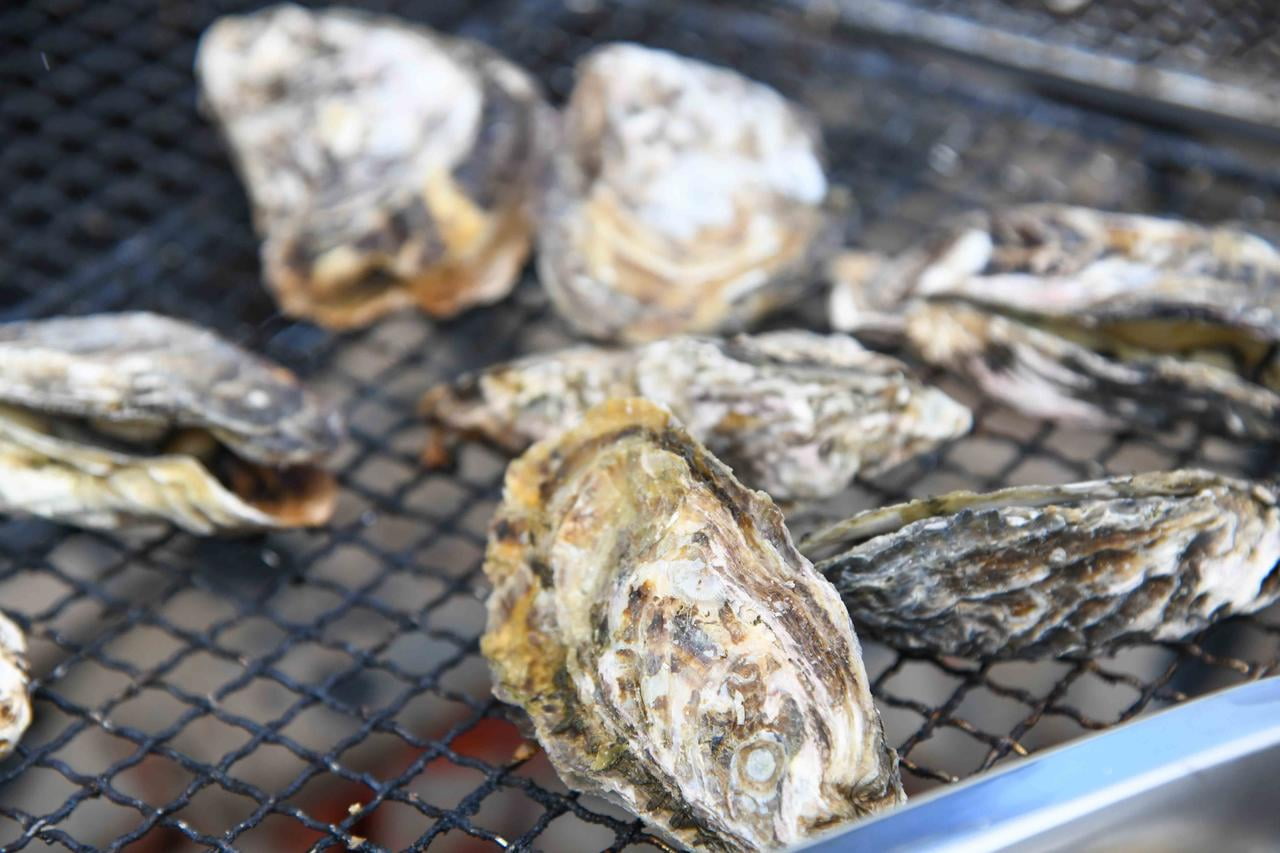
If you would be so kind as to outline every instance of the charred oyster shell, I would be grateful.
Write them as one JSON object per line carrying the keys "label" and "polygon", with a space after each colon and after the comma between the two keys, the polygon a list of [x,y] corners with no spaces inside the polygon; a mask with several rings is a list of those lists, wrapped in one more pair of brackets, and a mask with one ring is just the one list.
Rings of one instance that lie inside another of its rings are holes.
{"label": "charred oyster shell", "polygon": [[539,267],[541,278],[561,314],[579,332],[599,339],[638,342],[686,332],[735,331],[802,292],[815,266],[834,245],[836,231],[827,209],[829,189],[823,169],[818,128],[773,89],[730,71],[666,52],[628,44],[613,44],[595,50],[578,64],[576,84],[563,117],[563,140],[555,157],[539,223]]}
{"label": "charred oyster shell", "polygon": [[744,488],[662,409],[643,399],[609,400],[589,413],[580,426],[535,446],[508,468],[503,501],[491,528],[484,570],[494,586],[482,648],[493,668],[496,695],[525,709],[552,763],[569,785],[619,802],[684,845],[715,850],[762,850],[789,846],[818,831],[903,800],[895,753],[886,745],[863,667],[860,646],[837,595],[793,548],[780,514],[765,495]]}
{"label": "charred oyster shell", "polygon": [[734,469],[738,477],[780,500],[824,498],[840,491],[859,473],[872,475],[966,433],[971,425],[970,411],[941,392],[916,381],[897,360],[865,350],[848,336],[789,331],[728,338],[678,337],[622,349],[587,347],[536,355],[489,368],[428,392],[422,406],[430,421],[447,429],[480,436],[515,453],[576,423],[589,408],[607,399],[641,395],[668,408],[689,431]]}
{"label": "charred oyster shell", "polygon": [[839,590],[856,624],[897,647],[941,654],[987,657],[1029,657],[1098,652],[1128,642],[1175,641],[1226,616],[1256,611],[1280,598],[1280,517],[1275,486],[1247,482],[1197,470],[1179,470],[1057,486],[1013,487],[985,494],[961,492],[864,512],[801,541],[801,549]]}
{"label": "charred oyster shell", "polygon": [[267,281],[284,311],[337,329],[364,325],[393,310],[415,305],[434,315],[448,316],[468,307],[497,301],[509,292],[528,253],[532,237],[532,188],[545,155],[551,113],[528,74],[480,44],[453,38],[392,18],[337,7],[317,12],[286,3],[250,14],[220,18],[202,37],[196,63],[204,105],[225,136],[252,200]]}
{"label": "charred oyster shell", "polygon": [[197,533],[322,524],[331,515],[336,494],[334,479],[315,465],[341,441],[340,416],[308,393],[291,373],[192,325],[145,312],[0,324],[0,512],[26,513],[87,527],[114,528],[163,519]]}
{"label": "charred oyster shell", "polygon": [[10,754],[19,742],[33,719],[29,695],[29,678],[26,639],[21,629],[5,615],[0,614],[0,759]]}
{"label": "charred oyster shell", "polygon": [[1158,218],[1054,205],[1031,205],[959,217],[936,243],[891,260],[853,256],[837,266],[831,304],[833,325],[865,339],[903,341],[922,358],[968,375],[991,396],[1034,415],[1103,428],[1137,427],[1156,429],[1187,418],[1219,433],[1257,439],[1280,438],[1280,379],[1274,350],[1280,339],[1280,251],[1260,238],[1230,227],[1205,227]]}

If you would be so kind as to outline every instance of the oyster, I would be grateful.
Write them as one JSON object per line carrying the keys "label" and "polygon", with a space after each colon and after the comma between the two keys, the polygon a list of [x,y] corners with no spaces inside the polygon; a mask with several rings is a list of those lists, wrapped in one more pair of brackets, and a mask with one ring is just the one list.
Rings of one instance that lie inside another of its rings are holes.
{"label": "oyster", "polygon": [[145,521],[166,520],[197,533],[321,524],[331,516],[337,490],[332,477],[314,465],[337,446],[342,434],[341,418],[300,386],[293,374],[192,325],[145,312],[0,324],[0,512],[27,513],[86,527],[114,528]]}
{"label": "oyster", "polygon": [[0,613],[0,759],[12,752],[31,723],[32,713],[29,695],[29,679],[26,640],[20,628],[6,616]]}
{"label": "oyster", "polygon": [[985,494],[961,492],[864,512],[801,541],[801,549],[841,593],[856,624],[900,648],[966,656],[1027,657],[1098,651],[1127,642],[1177,640],[1226,616],[1256,611],[1280,598],[1280,516],[1275,485],[1246,482],[1199,470],[1178,470],[1057,486],[1013,487]]}
{"label": "oyster", "polygon": [[579,427],[536,445],[508,468],[503,502],[493,522],[484,568],[494,587],[482,649],[491,662],[498,697],[525,709],[553,765],[571,787],[609,797],[684,844],[710,850],[756,850],[781,848],[843,821],[903,801],[895,753],[886,745],[861,660],[861,648],[836,593],[796,551],[776,509],[764,494],[747,490],[659,406],[634,398],[609,401],[589,412]]}
{"label": "oyster", "polygon": [[685,332],[737,331],[771,309],[796,299],[837,237],[816,126],[774,90],[730,71],[666,52],[628,44],[612,44],[593,51],[578,64],[577,81],[563,117],[563,141],[554,157],[538,234],[540,276],[559,311],[577,331],[599,339],[638,342]]}
{"label": "oyster", "polygon": [[1274,355],[1280,338],[1280,251],[1259,237],[1228,227],[1211,228],[1157,218],[1053,205],[1031,205],[960,217],[936,244],[892,260],[852,255],[836,266],[831,308],[833,325],[866,339],[904,341],[924,359],[968,375],[991,396],[1034,415],[1105,428],[1135,426],[1154,430],[1186,418],[1216,432],[1256,439],[1280,438],[1280,372]]}
{"label": "oyster", "polygon": [[392,18],[337,7],[316,12],[286,3],[250,14],[220,18],[202,37],[196,62],[204,106],[225,135],[252,200],[267,281],[284,311],[337,329],[364,325],[393,310],[415,305],[434,315],[449,316],[467,307],[496,301],[511,291],[532,240],[532,189],[547,149],[552,113],[528,74],[479,43],[453,38]]}
{"label": "oyster", "polygon": [[583,347],[533,356],[489,368],[428,392],[422,407],[430,420],[444,428],[479,435],[515,453],[576,423],[588,409],[606,399],[640,395],[666,407],[745,481],[779,500],[822,498],[839,492],[859,473],[872,475],[966,433],[971,423],[970,411],[941,392],[911,379],[900,361],[865,350],[848,336],[789,331],[721,338],[678,337],[624,349]]}

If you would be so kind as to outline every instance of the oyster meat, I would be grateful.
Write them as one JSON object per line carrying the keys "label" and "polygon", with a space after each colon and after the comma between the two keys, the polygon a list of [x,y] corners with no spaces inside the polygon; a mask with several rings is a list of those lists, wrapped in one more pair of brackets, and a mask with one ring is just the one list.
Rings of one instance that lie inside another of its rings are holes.
{"label": "oyster meat", "polygon": [[141,522],[166,520],[196,533],[317,525],[330,518],[336,497],[335,480],[316,465],[337,447],[343,433],[339,415],[304,389],[289,371],[255,356],[206,331],[179,321],[149,313],[127,313],[0,324],[0,512],[32,514],[90,528],[118,528]]}
{"label": "oyster meat", "polygon": [[991,396],[1031,414],[1100,428],[1162,428],[1180,420],[1193,420],[1211,431],[1254,439],[1280,438],[1280,365],[1275,356],[1280,337],[1280,251],[1263,239],[1232,227],[1208,227],[1144,216],[1042,204],[960,216],[936,243],[891,260],[855,255],[836,263],[831,308],[833,326],[871,340],[903,342],[924,359],[968,375]]}
{"label": "oyster meat", "polygon": [[554,157],[538,227],[540,276],[558,310],[577,331],[599,339],[638,342],[686,332],[735,331],[800,294],[837,239],[817,126],[774,90],[727,69],[628,43],[597,48],[578,64],[576,84],[562,119],[563,139]]}
{"label": "oyster meat", "polygon": [[746,489],[662,408],[641,398],[611,400],[588,412],[580,426],[534,446],[508,468],[503,501],[492,525],[484,569],[493,586],[482,649],[491,663],[498,697],[524,708],[548,757],[568,785],[619,802],[679,843],[702,849],[730,851],[780,849],[837,824],[902,801],[896,754],[885,743],[855,635],[837,594],[794,549],[779,512],[764,494]]}
{"label": "oyster meat", "polygon": [[1174,641],[1232,614],[1253,612],[1275,601],[1280,590],[1280,516],[1275,485],[1247,482],[1197,470],[1177,470],[1057,486],[1014,487],[984,494],[961,492],[864,512],[801,541],[801,549],[839,590],[856,624],[899,648],[977,657],[1029,657],[1098,652],[1129,642]]}
{"label": "oyster meat", "polygon": [[478,435],[515,453],[576,423],[589,408],[607,399],[640,395],[668,408],[698,441],[703,441],[746,482],[780,500],[823,498],[841,491],[857,473],[872,475],[966,433],[972,423],[969,410],[940,391],[914,380],[899,361],[864,349],[848,336],[789,331],[728,338],[677,337],[627,348],[577,347],[494,366],[429,391],[422,405],[430,421],[448,430]]}
{"label": "oyster meat", "polygon": [[5,615],[0,614],[0,759],[10,754],[19,742],[33,719],[29,695],[29,677],[25,636],[19,627]]}
{"label": "oyster meat", "polygon": [[267,282],[285,312],[339,329],[364,325],[391,311],[415,305],[434,315],[447,316],[471,306],[494,302],[510,292],[532,241],[532,192],[547,151],[553,115],[530,75],[484,46],[395,19],[338,7],[315,11],[284,3],[251,14],[222,17],[202,37],[196,61],[203,105],[224,134],[251,198]]}

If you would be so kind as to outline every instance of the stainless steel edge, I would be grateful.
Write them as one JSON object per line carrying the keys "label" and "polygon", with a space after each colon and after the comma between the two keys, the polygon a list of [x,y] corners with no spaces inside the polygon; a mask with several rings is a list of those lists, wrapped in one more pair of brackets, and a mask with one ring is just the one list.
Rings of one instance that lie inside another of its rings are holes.
{"label": "stainless steel edge", "polygon": [[1139,63],[1079,47],[1046,42],[1041,39],[968,20],[960,16],[918,8],[893,0],[787,0],[791,5],[812,17],[833,19],[852,29],[942,48],[964,56],[1124,97],[1129,107],[1159,103],[1195,114],[1224,118],[1245,126],[1274,130],[1280,127],[1280,92],[1270,80],[1221,80],[1147,63]]}
{"label": "stainless steel edge", "polygon": [[[957,851],[1044,850],[1198,849],[1205,841],[1193,833],[1209,834],[1213,823],[1229,823],[1232,836],[1215,845],[1216,852],[1280,848],[1280,794],[1272,783],[1280,769],[1280,678],[1271,678],[1227,689],[1040,754],[1007,767],[927,794],[899,809],[825,837],[803,848],[814,853],[842,853],[846,851]],[[1131,829],[1146,832],[1148,837],[1125,836]],[[1089,842],[1105,835],[1106,843]],[[1251,815],[1259,826],[1247,826]]]}

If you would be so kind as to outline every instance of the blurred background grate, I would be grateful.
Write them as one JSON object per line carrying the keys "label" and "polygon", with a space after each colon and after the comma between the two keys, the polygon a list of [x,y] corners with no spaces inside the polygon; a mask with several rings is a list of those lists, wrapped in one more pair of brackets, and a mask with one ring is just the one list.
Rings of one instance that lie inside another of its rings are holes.
{"label": "blurred background grate", "polygon": [[1280,63],[1280,8],[1266,0],[939,0],[782,0],[783,4],[825,24],[877,36],[890,36],[954,52],[975,60],[1020,71],[1029,80],[1059,94],[1106,93],[1125,109],[1168,120],[1180,111],[1200,112],[1265,131],[1274,139],[1280,137],[1280,81],[1274,72]]}
{"label": "blurred background grate", "polygon": [[[12,758],[0,765],[0,843],[8,849],[620,849],[646,843],[641,826],[620,810],[565,790],[541,755],[517,763],[521,735],[491,694],[476,642],[483,625],[483,539],[506,459],[480,444],[463,446],[454,470],[428,473],[416,461],[425,433],[413,413],[419,394],[462,370],[570,341],[530,275],[507,302],[442,324],[405,313],[366,331],[337,335],[280,317],[259,282],[255,240],[242,191],[214,130],[197,114],[190,66],[199,33],[217,16],[254,3],[44,0],[0,10],[0,320],[143,307],[203,323],[307,375],[320,390],[342,401],[353,440],[335,462],[344,489],[330,528],[221,542],[174,533],[129,538],[85,533],[33,520],[0,520],[0,605],[30,631],[36,722]],[[852,189],[848,238],[859,246],[895,250],[919,239],[940,217],[975,205],[1048,199],[1216,221],[1276,219],[1280,174],[1255,144],[1236,144],[1216,128],[1181,121],[1181,131],[1125,118],[1113,105],[1059,101],[988,65],[966,63],[843,24],[828,11],[718,2],[378,2],[367,5],[486,41],[531,69],[559,102],[569,91],[573,61],[592,45],[619,38],[670,48],[736,68],[776,86],[817,113],[825,127],[835,179]],[[905,783],[914,794],[1217,687],[1274,673],[1280,659],[1280,615],[1234,620],[1184,643],[1136,647],[1100,659],[1001,664],[907,656],[873,643],[865,644],[890,742],[902,751]],[[1234,473],[1269,474],[1275,467],[1274,451],[1234,444],[1187,429],[1153,437],[1074,432],[1024,418],[945,380],[947,391],[977,407],[977,429],[934,458],[900,468],[818,510],[796,514],[795,530],[867,505],[954,489],[1060,481],[1194,463]],[[1029,2],[980,3],[1006,28],[1049,20]],[[1101,3],[1038,26],[1077,31],[1102,14]],[[822,298],[772,322],[824,326]],[[1275,71],[1274,46],[1239,56]],[[1269,21],[1267,4],[1227,4]],[[1121,31],[1089,47],[1127,44]]]}

